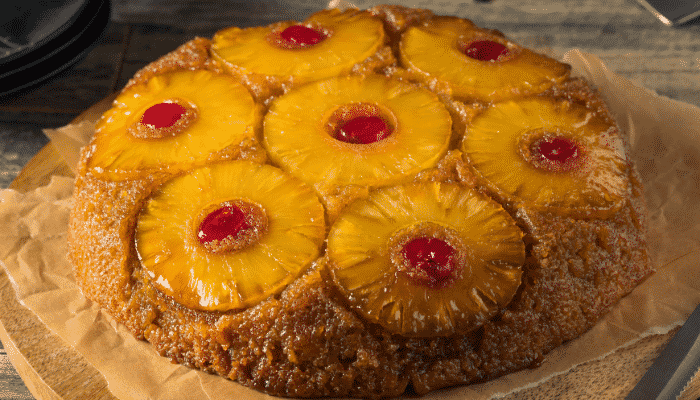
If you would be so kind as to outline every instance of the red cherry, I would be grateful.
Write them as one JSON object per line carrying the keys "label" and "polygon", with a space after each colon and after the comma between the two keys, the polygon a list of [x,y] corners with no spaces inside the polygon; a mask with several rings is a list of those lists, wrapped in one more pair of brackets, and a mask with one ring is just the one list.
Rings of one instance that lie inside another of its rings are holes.
{"label": "red cherry", "polygon": [[375,116],[360,116],[352,119],[341,125],[336,135],[336,139],[347,143],[364,144],[370,144],[382,140],[391,134],[391,130],[387,123],[381,117]]}
{"label": "red cherry", "polygon": [[237,207],[233,205],[229,205],[220,208],[207,215],[199,226],[198,236],[200,243],[205,244],[217,240],[223,240],[230,236],[236,237],[243,230],[250,228],[250,226],[246,221],[246,214]]}
{"label": "red cherry", "polygon": [[325,37],[323,34],[316,30],[302,25],[293,25],[288,27],[281,32],[281,37],[290,44],[300,46],[312,46],[322,41]]}
{"label": "red cherry", "polygon": [[576,159],[579,155],[579,149],[576,143],[564,137],[555,137],[550,139],[546,139],[539,142],[537,146],[536,151],[539,155],[551,161],[561,164],[563,164]]}
{"label": "red cherry", "polygon": [[176,103],[159,103],[150,107],[144,112],[141,123],[145,125],[150,125],[157,129],[160,128],[171,127],[187,112],[186,108]]}
{"label": "red cherry", "polygon": [[471,58],[482,61],[495,61],[502,57],[509,55],[509,49],[503,44],[497,42],[486,40],[481,41],[475,41],[471,43],[463,50],[464,54]]}
{"label": "red cherry", "polygon": [[449,278],[456,266],[455,261],[456,252],[454,248],[441,239],[429,237],[418,237],[407,243],[402,250],[404,256],[408,261],[411,267],[415,268],[419,268],[426,272],[432,282],[439,284]]}

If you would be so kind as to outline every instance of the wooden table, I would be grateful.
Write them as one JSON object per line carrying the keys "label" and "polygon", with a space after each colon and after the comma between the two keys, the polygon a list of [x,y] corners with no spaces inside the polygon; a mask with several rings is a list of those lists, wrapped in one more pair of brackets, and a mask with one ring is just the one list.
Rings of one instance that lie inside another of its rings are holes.
{"label": "wooden table", "polygon": [[[87,108],[121,88],[138,69],[195,36],[211,36],[216,30],[230,25],[245,26],[261,25],[284,19],[301,19],[326,5],[324,1],[270,0],[252,2],[237,0],[113,0],[112,22],[98,44],[82,61],[50,81],[30,90],[0,99],[0,188],[8,187],[14,179],[13,187],[26,189],[38,185],[51,174],[69,174],[68,167],[61,163],[40,130],[65,125]],[[416,3],[439,13],[469,18],[481,26],[499,29],[524,46],[549,49],[560,54],[574,47],[598,55],[613,71],[665,96],[700,106],[700,22],[678,28],[670,28],[663,25],[633,0],[561,0],[557,1],[529,0],[499,0],[429,1]],[[65,383],[54,368],[64,368],[57,358],[30,351],[35,346],[60,346],[57,338],[48,333],[36,334],[36,324],[12,298],[3,272],[0,276],[0,312],[10,309],[21,315],[0,333],[6,348],[0,347],[0,399],[33,399],[14,368],[19,370],[39,399],[56,399],[111,398],[97,372],[82,364],[74,366],[83,372],[71,383]],[[668,334],[651,337],[630,348],[622,350],[619,355],[633,362],[650,364],[669,338]],[[553,387],[576,384],[576,379],[605,366],[608,360],[579,366],[566,377],[557,377],[549,384]],[[30,163],[31,158],[55,160],[42,173],[17,175],[22,169],[35,171],[36,165]],[[541,398],[546,395],[546,388],[523,392],[510,398]],[[641,375],[629,374],[620,378],[619,386],[633,385]],[[357,5],[364,8],[381,2],[357,1]],[[60,357],[79,357],[66,348]],[[397,0],[397,4],[412,5],[415,1]],[[30,331],[34,334],[30,339],[23,334]],[[31,374],[41,376],[42,380],[35,380]],[[685,397],[695,398],[696,392]]]}

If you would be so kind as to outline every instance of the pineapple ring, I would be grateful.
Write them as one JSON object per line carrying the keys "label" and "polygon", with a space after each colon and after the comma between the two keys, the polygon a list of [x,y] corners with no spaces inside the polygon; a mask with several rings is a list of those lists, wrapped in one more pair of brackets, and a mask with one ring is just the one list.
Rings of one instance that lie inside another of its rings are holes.
{"label": "pineapple ring", "polygon": [[[181,70],[151,77],[147,82],[131,86],[116,98],[113,106],[98,122],[92,147],[96,149],[87,162],[88,168],[99,175],[110,171],[112,177],[129,176],[141,170],[167,169],[183,170],[195,165],[204,164],[213,154],[239,144],[248,138],[254,137],[262,116],[262,111],[245,87],[228,76],[204,70]],[[149,135],[149,126],[141,123],[144,113],[153,106],[162,103],[176,103],[184,106],[189,111],[172,127],[155,129]],[[156,131],[167,131],[174,128],[179,133],[172,135],[162,134]]]}
{"label": "pineapple ring", "polygon": [[[138,217],[135,232],[136,249],[142,266],[156,288],[182,305],[195,309],[213,311],[239,310],[251,306],[280,291],[302,273],[318,257],[326,232],[323,207],[311,188],[275,167],[243,161],[230,161],[195,169],[165,183],[148,200]],[[254,241],[232,251],[214,253],[204,247],[196,236],[204,212],[211,210],[211,206],[242,201],[264,209],[268,229]]]}
{"label": "pineapple ring", "polygon": [[[393,333],[419,337],[442,336],[468,332],[477,328],[509,303],[520,285],[521,267],[525,260],[523,234],[514,221],[499,204],[474,190],[450,183],[428,182],[383,188],[373,192],[368,199],[355,202],[345,209],[331,228],[328,238],[327,252],[332,277],[350,303],[370,321],[378,323]],[[418,236],[434,236],[454,245],[458,254],[456,258],[467,260],[449,284],[432,288],[414,280],[411,276],[402,272],[401,261],[396,262],[396,244],[405,244],[407,233],[413,231]],[[445,227],[431,230],[430,225]]]}
{"label": "pineapple ring", "polygon": [[[518,96],[543,92],[554,84],[564,81],[569,75],[570,67],[551,58],[535,53],[512,42],[490,31],[478,28],[469,21],[452,17],[437,17],[419,26],[409,28],[403,36],[400,45],[400,59],[404,66],[429,80],[435,78],[448,83],[454,97],[458,99],[474,99],[485,102],[500,101]],[[493,61],[482,61],[467,56],[463,51],[466,45],[480,40],[486,40],[498,43],[508,49],[509,55]]]}
{"label": "pineapple ring", "polygon": [[[420,171],[434,166],[447,151],[452,133],[452,119],[445,106],[436,95],[426,89],[379,75],[347,76],[308,84],[290,91],[273,102],[264,121],[264,143],[270,158],[284,169],[309,184],[386,186],[404,180]],[[393,132],[382,140],[369,144],[354,144],[337,140],[330,134],[329,127],[334,124],[337,113],[350,105],[373,104],[387,120]],[[300,133],[290,134],[290,129]]]}
{"label": "pineapple ring", "polygon": [[[504,203],[524,203],[532,208],[583,217],[616,211],[622,206],[628,192],[627,171],[623,145],[614,126],[585,108],[566,101],[557,101],[546,98],[534,98],[517,102],[513,101],[496,104],[474,119],[461,146],[469,165],[483,184]],[[566,165],[562,168],[545,168],[529,154],[533,145],[547,135],[563,138],[581,147],[580,159],[572,165]]]}
{"label": "pineapple ring", "polygon": [[289,48],[279,44],[279,32],[297,23],[291,21],[283,22],[264,27],[256,27],[243,29],[236,27],[228,28],[216,33],[213,39],[211,50],[212,56],[228,70],[236,75],[252,73],[280,77],[294,77],[296,83],[318,80],[349,73],[355,65],[375,54],[384,45],[385,37],[382,21],[368,13],[355,10],[342,12],[337,9],[319,11],[303,24],[322,33],[325,38],[316,44],[306,47]]}

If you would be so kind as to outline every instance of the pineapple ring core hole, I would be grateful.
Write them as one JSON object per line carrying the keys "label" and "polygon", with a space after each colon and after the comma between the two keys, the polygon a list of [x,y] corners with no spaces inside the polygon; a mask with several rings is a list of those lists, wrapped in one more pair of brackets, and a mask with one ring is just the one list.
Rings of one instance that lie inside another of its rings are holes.
{"label": "pineapple ring core hole", "polygon": [[255,203],[240,198],[211,205],[204,208],[196,218],[196,241],[208,251],[215,254],[237,251],[248,247],[258,242],[267,231],[268,223],[267,215],[263,207]]}
{"label": "pineapple ring core hole", "polygon": [[470,58],[479,61],[492,63],[509,61],[515,58],[520,52],[520,48],[513,43],[503,38],[483,33],[477,33],[469,36],[462,36],[458,38],[457,45],[460,52]]}
{"label": "pineapple ring core hole", "polygon": [[564,129],[558,128],[552,129],[538,128],[538,129],[527,131],[521,137],[518,145],[518,149],[520,156],[536,168],[553,172],[567,172],[581,168],[587,158],[585,148],[580,142],[573,138],[574,134]]}
{"label": "pineapple ring core hole", "polygon": [[386,108],[374,103],[361,102],[342,105],[334,109],[325,120],[325,127],[327,134],[337,141],[352,144],[370,144],[382,141],[390,136],[395,130],[397,126],[397,119],[393,112]]}
{"label": "pineapple ring core hole", "polygon": [[332,33],[330,29],[323,27],[318,24],[311,22],[312,23],[290,25],[283,28],[281,26],[273,29],[267,36],[267,41],[274,46],[283,49],[296,50],[310,48],[330,37]]}
{"label": "pineapple ring core hole", "polygon": [[389,240],[388,246],[390,259],[395,268],[397,274],[402,274],[417,285],[433,289],[439,289],[448,287],[465,274],[470,274],[471,270],[468,263],[469,255],[467,248],[457,231],[448,227],[431,222],[422,222],[400,230],[394,233]]}
{"label": "pineapple ring core hole", "polygon": [[198,111],[196,106],[190,102],[179,99],[169,99],[158,103],[153,104],[144,110],[140,115],[139,120],[135,123],[131,124],[127,130],[130,135],[137,139],[150,140],[157,140],[175,136],[188,128],[198,118]]}

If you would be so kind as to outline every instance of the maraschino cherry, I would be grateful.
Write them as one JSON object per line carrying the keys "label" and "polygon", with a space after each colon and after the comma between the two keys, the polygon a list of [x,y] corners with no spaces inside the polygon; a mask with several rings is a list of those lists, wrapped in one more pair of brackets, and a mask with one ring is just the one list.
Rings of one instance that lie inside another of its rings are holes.
{"label": "maraschino cherry", "polygon": [[484,61],[498,61],[509,54],[508,48],[504,45],[495,41],[485,40],[470,42],[463,50],[464,54],[473,59]]}
{"label": "maraschino cherry", "polygon": [[423,270],[428,276],[429,280],[428,285],[436,287],[444,283],[453,273],[456,267],[456,259],[457,253],[455,249],[443,240],[432,237],[419,237],[411,240],[403,247],[402,252],[409,264],[411,268]]}
{"label": "maraschino cherry", "polygon": [[580,144],[573,140],[564,136],[546,136],[535,141],[531,144],[529,149],[530,155],[528,158],[533,165],[539,168],[556,172],[563,172],[572,170],[580,166],[584,156],[584,151]]}
{"label": "maraschino cherry", "polygon": [[187,111],[187,109],[181,105],[176,103],[167,102],[165,103],[159,103],[150,107],[145,111],[141,120],[141,123],[145,125],[149,125],[157,129],[171,127],[177,123]]}
{"label": "maraschino cherry", "polygon": [[220,241],[230,237],[235,238],[242,231],[251,227],[246,221],[246,215],[241,209],[234,205],[228,205],[217,209],[206,216],[200,225],[197,236],[201,244],[206,244],[215,240]]}
{"label": "maraschino cherry", "polygon": [[541,156],[556,163],[563,164],[575,160],[579,155],[579,147],[572,141],[563,137],[555,137],[548,140],[543,140],[538,143],[537,149],[537,153]]}
{"label": "maraschino cherry", "polygon": [[293,25],[284,29],[280,34],[281,38],[289,44],[295,46],[307,47],[315,45],[322,41],[325,37],[321,32],[303,25]]}
{"label": "maraschino cherry", "polygon": [[392,130],[383,118],[376,116],[359,116],[349,120],[340,126],[335,137],[336,139],[347,143],[366,144],[374,143],[384,139],[390,135]]}

